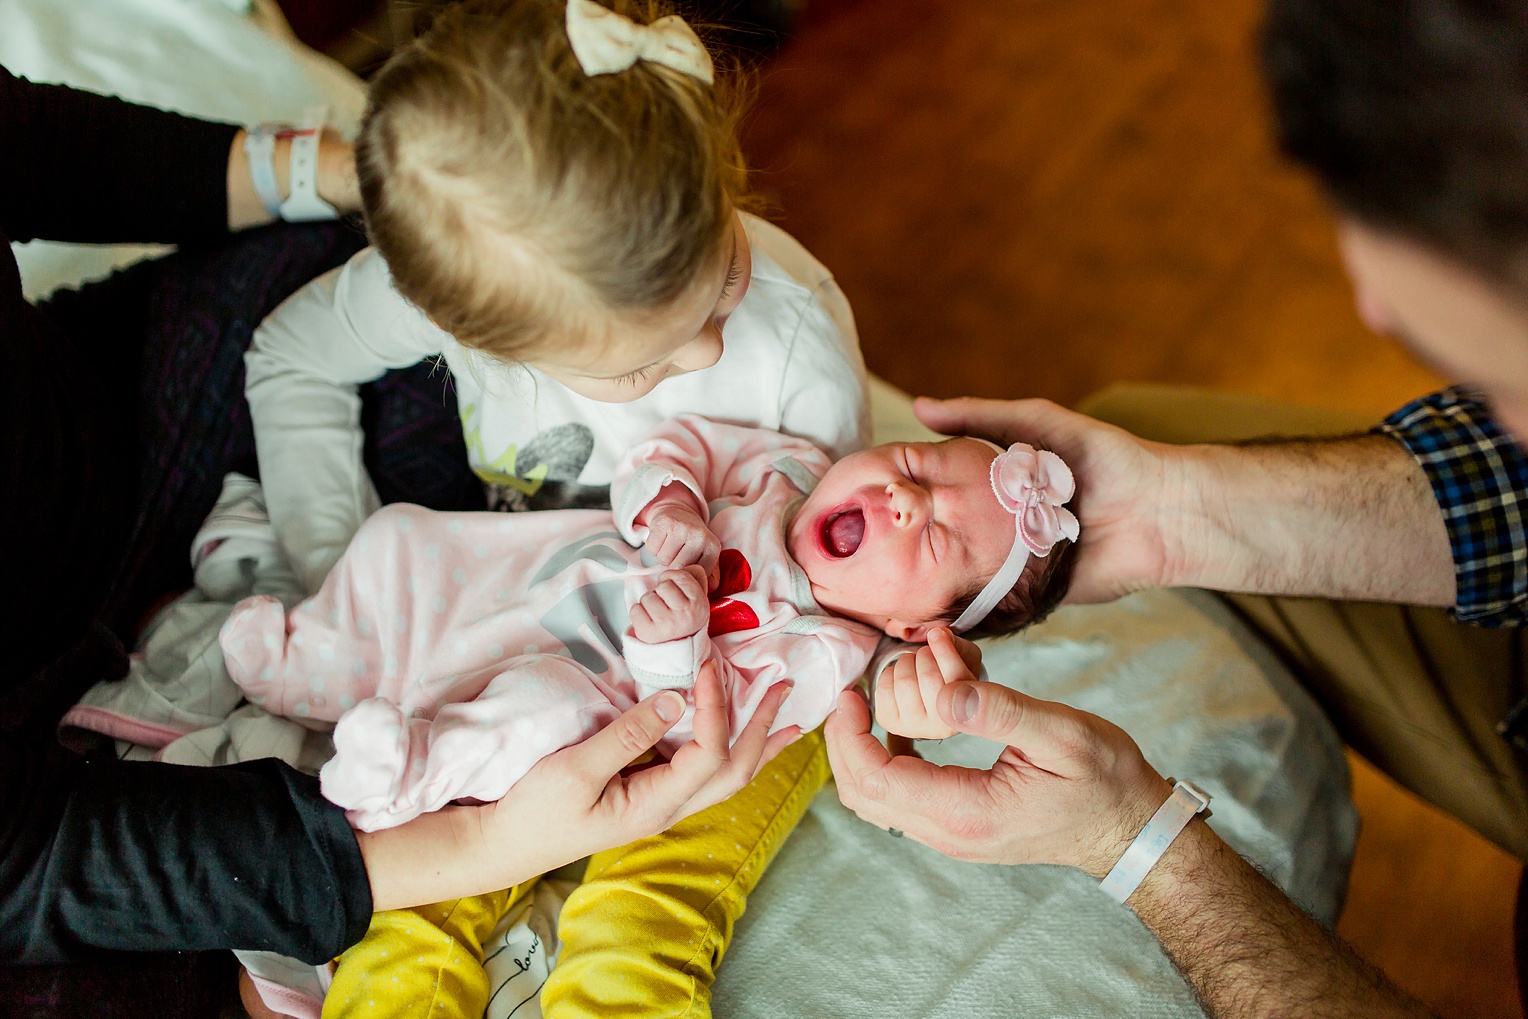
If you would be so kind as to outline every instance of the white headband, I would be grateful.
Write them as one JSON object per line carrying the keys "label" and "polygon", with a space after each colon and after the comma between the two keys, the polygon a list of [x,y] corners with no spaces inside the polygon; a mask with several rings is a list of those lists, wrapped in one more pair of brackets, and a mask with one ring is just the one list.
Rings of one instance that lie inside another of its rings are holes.
{"label": "white headband", "polygon": [[641,25],[592,0],[567,0],[566,31],[575,56],[586,75],[594,76],[625,71],[641,60],[660,64],[710,84],[715,81],[711,56],[689,25],[678,15],[667,16],[647,25]]}
{"label": "white headband", "polygon": [[1075,541],[1080,533],[1079,521],[1064,505],[1075,494],[1075,482],[1071,471],[1057,454],[1017,442],[1005,450],[989,442],[999,455],[993,460],[989,473],[993,491],[1000,504],[1015,516],[1016,533],[1013,546],[1001,568],[950,627],[955,633],[964,632],[981,622],[1013,587],[1021,575],[1030,555],[1044,557],[1062,539]]}

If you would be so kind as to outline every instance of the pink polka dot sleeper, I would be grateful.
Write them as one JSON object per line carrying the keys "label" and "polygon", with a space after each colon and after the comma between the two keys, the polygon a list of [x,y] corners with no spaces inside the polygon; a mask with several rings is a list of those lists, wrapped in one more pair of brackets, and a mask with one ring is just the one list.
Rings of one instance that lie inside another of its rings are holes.
{"label": "pink polka dot sleeper", "polygon": [[[813,600],[805,576],[787,555],[784,533],[788,515],[829,466],[826,456],[809,443],[776,433],[683,416],[629,451],[611,486],[614,511],[574,510],[525,513],[439,513],[408,505],[387,506],[364,523],[318,593],[287,614],[273,598],[241,601],[220,633],[229,672],[251,701],[276,714],[334,728],[336,755],[322,770],[323,791],[364,831],[393,826],[458,799],[497,800],[541,758],[592,734],[642,697],[663,687],[688,693],[703,662],[715,659],[729,697],[733,732],[740,731],[771,684],[790,677],[796,683],[774,726],[816,727],[868,664],[882,635],[864,624],[827,615]],[[669,485],[682,486],[698,499],[724,549],[722,585],[711,595],[711,624],[688,638],[646,645],[629,634],[628,611],[664,570],[639,548],[647,530],[633,521]],[[689,737],[688,716],[669,736],[668,750]]]}

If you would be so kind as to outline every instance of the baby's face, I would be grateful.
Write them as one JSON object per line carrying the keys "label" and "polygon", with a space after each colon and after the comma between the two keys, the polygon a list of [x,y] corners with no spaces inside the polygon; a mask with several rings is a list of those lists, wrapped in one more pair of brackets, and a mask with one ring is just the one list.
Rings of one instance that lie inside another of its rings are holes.
{"label": "baby's face", "polygon": [[903,640],[921,640],[931,626],[949,622],[948,608],[961,596],[978,588],[1000,568],[1014,542],[1015,522],[993,495],[988,471],[997,453],[987,444],[966,437],[936,443],[888,444],[855,453],[837,462],[827,473],[792,522],[788,538],[789,552],[809,578],[815,598],[823,608],[867,623]]}

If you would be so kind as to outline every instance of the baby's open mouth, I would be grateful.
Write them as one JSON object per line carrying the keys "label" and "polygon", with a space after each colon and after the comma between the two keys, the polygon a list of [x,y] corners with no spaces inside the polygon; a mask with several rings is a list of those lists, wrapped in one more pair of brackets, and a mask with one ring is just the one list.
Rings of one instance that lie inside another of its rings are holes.
{"label": "baby's open mouth", "polygon": [[853,555],[861,545],[865,531],[865,521],[863,513],[860,509],[854,508],[833,514],[826,518],[822,527],[823,544],[829,553],[839,558],[847,558]]}

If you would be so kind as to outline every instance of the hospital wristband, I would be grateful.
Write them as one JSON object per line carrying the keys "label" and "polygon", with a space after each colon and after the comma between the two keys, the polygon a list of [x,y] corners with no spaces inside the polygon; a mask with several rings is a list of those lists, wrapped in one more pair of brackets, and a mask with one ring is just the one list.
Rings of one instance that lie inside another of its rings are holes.
{"label": "hospital wristband", "polygon": [[[263,124],[246,128],[244,148],[254,191],[268,215],[290,222],[305,222],[331,220],[339,218],[338,210],[317,195],[317,170],[319,150],[327,110],[321,106],[306,110],[302,126],[295,128],[288,125]],[[275,143],[277,139],[289,140],[289,195],[283,201],[274,167]]]}
{"label": "hospital wristband", "polygon": [[339,218],[338,210],[317,195],[317,172],[319,145],[328,111],[323,105],[307,109],[302,126],[292,133],[289,166],[289,196],[280,208],[281,218],[289,222],[306,222],[334,220]]}
{"label": "hospital wristband", "polygon": [[1189,783],[1177,781],[1169,798],[1155,813],[1101,883],[1100,888],[1118,903],[1124,903],[1191,820],[1209,806],[1210,796]]}
{"label": "hospital wristband", "polygon": [[282,199],[274,167],[274,153],[276,137],[283,127],[269,123],[246,128],[243,146],[254,191],[267,214],[274,218],[279,218]]}

